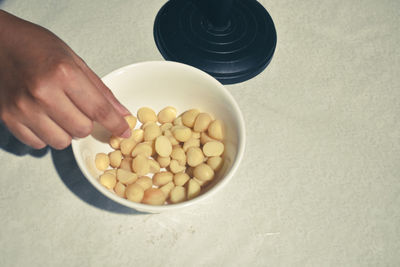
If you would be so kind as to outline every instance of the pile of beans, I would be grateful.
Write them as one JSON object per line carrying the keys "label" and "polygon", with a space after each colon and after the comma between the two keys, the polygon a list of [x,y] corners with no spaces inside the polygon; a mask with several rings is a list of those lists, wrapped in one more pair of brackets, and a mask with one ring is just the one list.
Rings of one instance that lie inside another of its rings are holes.
{"label": "pile of beans", "polygon": [[[138,110],[137,117],[130,115],[125,118],[132,130],[132,136],[126,139],[112,136],[109,142],[114,151],[107,154],[103,153],[98,153],[95,158],[95,166],[104,173],[99,177],[99,182],[108,189],[113,191],[119,196],[135,202],[153,205],[160,205],[171,203],[177,203],[194,198],[200,194],[202,188],[210,182],[221,167],[223,162],[224,142],[224,126],[221,120],[213,119],[210,114],[201,112],[197,109],[190,109],[177,116],[177,110],[173,107],[169,106],[162,109],[157,115],[151,108],[143,107]],[[136,130],[137,120],[142,124]]]}

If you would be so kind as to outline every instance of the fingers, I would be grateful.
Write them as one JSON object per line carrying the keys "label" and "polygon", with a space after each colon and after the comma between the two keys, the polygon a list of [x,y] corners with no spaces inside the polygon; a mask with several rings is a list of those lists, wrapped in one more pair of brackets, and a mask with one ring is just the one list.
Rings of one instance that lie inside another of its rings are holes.
{"label": "fingers", "polygon": [[41,103],[45,111],[53,121],[66,131],[70,136],[82,138],[87,136],[91,133],[93,128],[93,124],[91,120],[77,108],[65,94],[63,91],[53,90],[47,98],[42,100]]}
{"label": "fingers", "polygon": [[34,119],[27,123],[27,125],[32,132],[37,136],[40,136],[41,140],[52,147],[56,149],[63,149],[69,146],[71,142],[71,136],[64,130],[60,127],[49,117],[44,113],[38,113],[40,114],[35,114]]}
{"label": "fingers", "polygon": [[120,103],[111,91],[101,80],[87,65],[82,59],[75,55],[74,60],[75,58],[75,62],[79,65],[82,70],[94,85],[106,98],[113,106],[122,116],[126,116],[130,114],[129,110]]}
{"label": "fingers", "polygon": [[129,126],[123,117],[108,100],[94,85],[83,73],[78,72],[70,83],[70,86],[66,90],[66,94],[77,107],[88,117],[93,120],[98,122],[102,125],[114,135],[126,138],[130,136],[130,131]]}
{"label": "fingers", "polygon": [[7,124],[7,127],[13,134],[16,138],[25,144],[33,148],[37,149],[41,149],[45,147],[46,143],[44,142],[26,126],[16,121],[11,123]]}
{"label": "fingers", "polygon": [[26,95],[21,95],[16,105],[8,109],[2,116],[4,122],[12,133],[22,142],[30,146],[38,149],[42,148],[47,144],[56,149],[63,149],[70,145],[71,141],[71,136],[59,126],[46,114],[42,108],[42,106],[31,97]]}

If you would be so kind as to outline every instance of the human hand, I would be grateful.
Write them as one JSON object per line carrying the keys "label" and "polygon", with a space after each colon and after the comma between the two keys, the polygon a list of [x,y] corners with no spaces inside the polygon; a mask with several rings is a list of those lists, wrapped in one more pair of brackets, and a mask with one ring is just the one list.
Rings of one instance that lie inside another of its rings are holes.
{"label": "human hand", "polygon": [[130,129],[123,116],[128,115],[129,111],[121,105],[111,92],[91,69],[60,39],[50,31],[0,10],[0,118],[14,135],[22,142],[34,148],[39,149],[47,145],[57,149],[68,147],[73,137],[85,137],[91,133],[94,121],[98,122],[115,135],[123,137],[130,137]]}

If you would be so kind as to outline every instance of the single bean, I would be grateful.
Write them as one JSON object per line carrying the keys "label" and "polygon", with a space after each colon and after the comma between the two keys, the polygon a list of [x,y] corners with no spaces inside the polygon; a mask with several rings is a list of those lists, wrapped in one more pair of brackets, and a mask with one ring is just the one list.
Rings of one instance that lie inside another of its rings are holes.
{"label": "single bean", "polygon": [[207,130],[212,120],[211,116],[207,113],[199,113],[197,117],[193,126],[193,130],[196,132],[202,132]]}
{"label": "single bean", "polygon": [[201,148],[197,147],[191,147],[187,150],[186,154],[187,160],[187,164],[192,167],[195,167],[201,164],[204,160],[204,156],[202,151]]}
{"label": "single bean", "polygon": [[163,157],[167,157],[171,155],[172,149],[172,145],[168,137],[164,136],[159,136],[156,138],[155,145],[155,149],[158,155],[162,156]]}
{"label": "single bean", "polygon": [[124,156],[129,156],[136,145],[137,144],[134,140],[130,139],[125,139],[121,141],[120,145],[120,149],[121,151]]}
{"label": "single bean", "polygon": [[146,141],[150,141],[154,140],[159,136],[162,134],[160,127],[157,124],[153,123],[155,124],[150,124],[146,127],[144,129],[144,140]]}
{"label": "single bean", "polygon": [[127,115],[129,116],[125,116],[125,120],[126,120],[130,128],[131,129],[135,128],[137,122],[137,118],[136,117],[132,115]]}
{"label": "single bean", "polygon": [[109,166],[110,162],[108,155],[104,153],[97,153],[95,157],[95,165],[98,170],[102,171],[106,170]]}
{"label": "single bean", "polygon": [[185,171],[186,167],[182,165],[181,166],[177,160],[171,160],[169,167],[170,171],[174,173],[177,173]]}
{"label": "single bean", "polygon": [[125,198],[125,196],[126,186],[123,184],[119,182],[117,182],[114,188],[115,193],[119,196],[123,198]]}
{"label": "single bean", "polygon": [[115,176],[110,173],[105,173],[101,175],[99,181],[100,179],[100,184],[101,184],[108,189],[112,190],[116,184],[117,181]]}
{"label": "single bean", "polygon": [[173,179],[173,175],[171,172],[167,171],[163,171],[161,172],[157,172],[159,173],[154,174],[153,179],[153,184],[157,186],[162,186],[172,181]]}
{"label": "single bean", "polygon": [[131,155],[133,157],[135,157],[140,154],[146,157],[150,157],[152,154],[152,148],[150,144],[148,143],[140,143],[135,146],[136,147],[132,150]]}
{"label": "single bean", "polygon": [[139,185],[135,183],[127,186],[125,193],[128,200],[135,202],[140,203],[144,197],[144,189]]}
{"label": "single bean", "polygon": [[174,184],[177,186],[183,186],[190,178],[188,174],[186,173],[176,173],[173,178]]}
{"label": "single bean", "polygon": [[170,193],[170,201],[173,203],[178,203],[182,202],[186,200],[186,197],[185,188],[181,186],[177,186],[173,188]]}
{"label": "single bean", "polygon": [[224,137],[224,126],[221,120],[213,120],[215,121],[211,122],[208,128],[208,135],[212,138],[222,141]]}
{"label": "single bean", "polygon": [[120,166],[123,156],[122,158],[122,154],[120,150],[116,150],[109,153],[110,164],[113,168],[117,168]]}
{"label": "single bean", "polygon": [[221,157],[217,156],[213,157],[208,158],[207,163],[214,171],[218,171],[222,166],[223,161]]}
{"label": "single bean", "polygon": [[177,112],[175,108],[170,106],[167,107],[161,110],[158,114],[158,120],[161,124],[165,123],[169,123],[173,122],[176,117]]}
{"label": "single bean", "polygon": [[169,166],[170,164],[170,162],[171,158],[169,157],[165,157],[157,156],[157,161],[160,165],[161,168],[165,168]]}
{"label": "single bean", "polygon": [[170,129],[172,129],[172,133],[174,137],[175,137],[177,141],[184,142],[190,139],[192,132],[190,129],[190,128],[183,126],[174,126],[174,127]]}
{"label": "single bean", "polygon": [[200,194],[201,190],[201,188],[200,184],[193,179],[190,179],[188,183],[187,184],[187,199],[192,199],[196,197]]}
{"label": "single bean", "polygon": [[210,141],[212,142],[207,142],[203,147],[203,152],[205,156],[209,157],[220,156],[224,151],[224,145],[222,142],[216,141]]}
{"label": "single bean", "polygon": [[118,181],[126,185],[134,183],[137,179],[137,174],[134,173],[126,170],[124,169],[117,169],[117,177]]}
{"label": "single bean", "polygon": [[208,165],[204,163],[202,163],[194,168],[193,172],[194,176],[200,180],[204,181],[208,181],[213,179],[214,175],[214,172],[212,168]]}
{"label": "single bean", "polygon": [[197,117],[200,112],[198,109],[192,109],[188,110],[182,114],[182,121],[183,125],[184,125],[191,128],[194,126],[195,121]]}
{"label": "single bean", "polygon": [[137,175],[142,176],[146,175],[150,170],[149,161],[148,163],[148,158],[140,154],[139,155],[135,157],[132,161],[132,169]]}
{"label": "single bean", "polygon": [[143,107],[139,109],[137,113],[137,116],[140,122],[144,124],[145,123],[149,121],[155,122],[157,121],[157,117],[154,111],[150,108],[146,107]]}
{"label": "single bean", "polygon": [[158,188],[150,188],[144,191],[144,195],[142,201],[145,204],[156,205],[160,205],[164,204],[166,197],[166,196],[162,190]]}
{"label": "single bean", "polygon": [[183,166],[186,165],[186,156],[185,151],[179,146],[177,146],[173,148],[171,154],[171,158],[177,160],[179,164]]}
{"label": "single bean", "polygon": [[150,177],[146,176],[142,176],[138,178],[138,179],[135,183],[139,185],[145,190],[147,190],[147,189],[152,187],[152,179]]}

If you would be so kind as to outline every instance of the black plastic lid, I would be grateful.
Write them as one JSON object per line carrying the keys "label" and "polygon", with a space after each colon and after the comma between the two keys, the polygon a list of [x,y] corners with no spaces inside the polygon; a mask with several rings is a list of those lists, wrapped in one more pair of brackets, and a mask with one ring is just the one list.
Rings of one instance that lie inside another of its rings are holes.
{"label": "black plastic lid", "polygon": [[158,48],[165,59],[184,63],[198,68],[208,73],[224,84],[232,84],[247,80],[255,76],[264,70],[272,58],[277,43],[276,31],[271,17],[261,4],[254,0],[232,0],[227,14],[220,14],[226,16],[226,24],[214,26],[209,18],[215,17],[216,11],[210,10],[210,6],[205,6],[194,0],[169,0],[161,9],[156,18],[154,28],[154,37]]}

